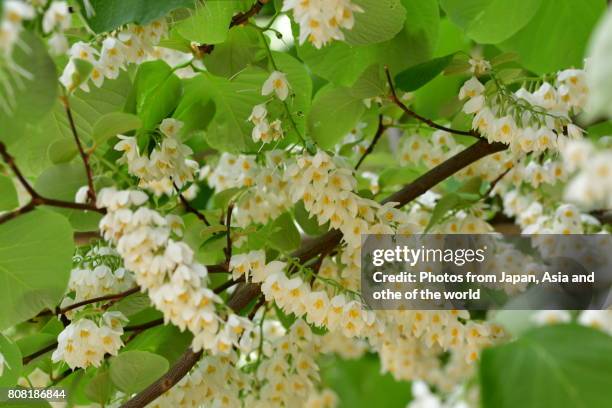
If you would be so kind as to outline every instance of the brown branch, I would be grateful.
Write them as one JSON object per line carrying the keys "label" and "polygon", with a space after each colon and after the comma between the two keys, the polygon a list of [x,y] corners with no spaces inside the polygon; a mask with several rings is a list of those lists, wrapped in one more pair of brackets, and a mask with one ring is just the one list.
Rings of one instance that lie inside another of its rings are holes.
{"label": "brown branch", "polygon": [[48,352],[53,351],[58,345],[57,341],[53,343],[33,353],[22,358],[22,364],[25,365],[27,364],[36,358],[45,354]]}
{"label": "brown branch", "polygon": [[116,301],[138,292],[140,291],[140,287],[135,287],[120,293],[107,295],[89,299],[74,303],[63,308],[57,309],[57,314],[63,315],[70,311],[89,304],[100,302],[108,300],[112,301]]}
{"label": "brown branch", "polygon": [[[383,200],[383,203],[392,202],[398,202],[396,207],[400,207],[412,201],[458,171],[467,166],[486,156],[507,149],[506,145],[499,143],[489,144],[485,139],[481,139],[472,145],[429,171],[399,191]],[[185,376],[201,357],[202,353],[188,349],[174,366],[163,376],[125,404],[121,408],[142,408],[168,390]],[[324,251],[339,245],[342,235],[338,230],[333,230],[318,238],[305,242],[301,248],[294,252],[291,256],[298,259],[303,263]],[[243,283],[237,287],[226,304],[237,313],[261,295],[260,285],[252,283]],[[231,286],[236,281],[230,280]]]}
{"label": "brown branch", "polygon": [[126,326],[124,329],[125,332],[136,331],[141,331],[164,324],[164,320],[163,318],[159,318],[142,324],[136,325]]}
{"label": "brown branch", "polygon": [[98,208],[93,204],[84,204],[65,201],[43,197],[37,192],[34,189],[17,166],[13,156],[9,154],[4,143],[0,142],[0,156],[12,171],[20,183],[30,196],[31,200],[24,206],[0,216],[0,224],[32,211],[39,206],[48,206],[88,211],[93,211],[105,214],[107,210]]}
{"label": "brown branch", "polygon": [[[501,143],[489,143],[484,139],[480,139],[467,148],[424,174],[400,190],[383,200],[382,204],[390,202],[397,202],[396,208],[399,208],[411,202],[438,184],[457,172],[482,158],[494,153],[505,150],[507,146]],[[300,263],[304,263],[317,256],[322,252],[330,250],[340,243],[342,236],[339,230],[333,230],[317,238],[305,241],[299,249],[292,253],[291,257],[299,259]],[[228,305],[235,310],[241,310],[260,294],[259,285],[250,283],[239,286],[228,301]]]}
{"label": "brown branch", "polygon": [[479,134],[473,130],[466,131],[449,128],[438,124],[433,121],[418,114],[410,109],[401,101],[397,95],[389,70],[388,66],[385,66],[385,70],[387,79],[391,92],[390,98],[392,102],[402,109],[406,114],[426,124],[430,127],[440,130],[455,134],[475,137],[480,138]]}
{"label": "brown branch", "polygon": [[358,170],[361,165],[367,156],[372,153],[375,146],[383,134],[386,129],[385,125],[383,123],[383,115],[379,113],[379,121],[377,130],[372,141],[355,166],[355,170]]}
{"label": "brown branch", "polygon": [[201,221],[207,226],[211,225],[207,219],[205,215],[192,206],[191,205],[188,200],[184,197],[177,185],[173,182],[173,185],[178,194],[180,200],[186,211],[191,213],[195,215]]}
{"label": "brown branch", "polygon": [[[236,14],[232,19],[230,23],[229,28],[247,23],[249,19],[259,13],[264,6],[270,0],[259,0],[253,4],[253,5],[248,11],[241,13]],[[206,54],[210,54],[214,50],[215,46],[214,44],[201,44],[196,46],[195,46],[194,50],[200,58]]]}
{"label": "brown branch", "polygon": [[70,106],[68,94],[64,93],[64,95],[61,99],[65,109],[70,127],[72,133],[84,166],[86,173],[87,177],[88,189],[88,202],[95,205],[96,201],[96,194],[93,182],[93,175],[91,167],[89,161],[89,155],[84,151],[83,146],[78,135],[75,123]]}
{"label": "brown branch", "polygon": [[161,377],[131,399],[121,406],[121,408],[142,408],[171,388],[183,378],[199,360],[203,353],[202,351],[194,352],[190,347],[168,371]]}
{"label": "brown branch", "polygon": [[244,282],[244,277],[242,277],[236,280],[230,279],[225,282],[212,290],[216,294],[217,294],[221,293],[227,289],[237,284]]}

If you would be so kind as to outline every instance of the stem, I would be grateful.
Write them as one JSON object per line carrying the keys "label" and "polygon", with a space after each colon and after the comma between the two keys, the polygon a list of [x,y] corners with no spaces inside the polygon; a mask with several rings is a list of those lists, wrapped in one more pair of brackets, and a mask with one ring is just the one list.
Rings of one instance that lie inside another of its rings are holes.
{"label": "stem", "polygon": [[372,153],[375,146],[386,129],[383,123],[383,115],[379,113],[379,121],[377,130],[375,135],[372,141],[355,166],[355,170],[358,170],[361,165],[367,156]]}
{"label": "stem", "polygon": [[84,150],[78,134],[72,113],[69,102],[69,98],[64,90],[64,95],[61,99],[65,109],[70,127],[71,131],[73,135],[86,172],[88,185],[88,194],[89,202],[95,205],[96,199],[96,194],[93,182],[93,175],[91,167],[89,161],[89,156]]}
{"label": "stem", "polygon": [[459,130],[446,127],[438,124],[418,114],[407,107],[398,97],[394,86],[392,80],[391,75],[387,66],[385,66],[385,70],[389,87],[390,87],[391,93],[390,97],[391,101],[399,107],[408,115],[424,123],[433,128],[455,134],[475,137],[480,138],[477,132],[472,130],[468,131]]}
{"label": "stem", "polygon": [[231,225],[232,213],[234,208],[234,204],[233,202],[228,205],[226,220],[226,246],[225,251],[227,268],[229,269],[229,267],[232,255],[232,248],[231,229]]}
{"label": "stem", "polygon": [[98,208],[93,204],[84,204],[46,198],[37,193],[32,186],[23,175],[16,164],[14,159],[8,152],[4,143],[0,142],[0,156],[5,163],[9,166],[21,184],[31,197],[30,201],[22,207],[7,213],[0,216],[0,224],[4,223],[19,216],[32,211],[39,206],[48,206],[87,211],[93,211],[105,214],[106,210],[102,208]]}
{"label": "stem", "polygon": [[108,300],[112,301],[116,301],[124,298],[140,291],[140,287],[135,287],[120,293],[102,296],[77,302],[57,310],[57,314],[65,315],[67,312],[89,304],[95,303]]}
{"label": "stem", "polygon": [[180,200],[183,206],[185,207],[186,211],[195,214],[197,218],[201,220],[206,226],[211,226],[205,215],[193,207],[191,205],[185,197],[183,196],[178,187],[174,182],[173,185],[178,194]]}

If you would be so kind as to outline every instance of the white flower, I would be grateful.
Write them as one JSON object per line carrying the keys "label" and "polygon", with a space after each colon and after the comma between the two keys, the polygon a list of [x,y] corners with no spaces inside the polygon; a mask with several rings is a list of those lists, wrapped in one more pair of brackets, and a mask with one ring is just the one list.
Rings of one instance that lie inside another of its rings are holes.
{"label": "white flower", "polygon": [[287,81],[286,74],[278,71],[273,71],[269,77],[264,83],[262,89],[262,95],[266,96],[274,92],[281,101],[286,100],[289,94],[289,85]]}
{"label": "white flower", "polygon": [[531,320],[540,325],[549,325],[553,324],[566,323],[571,320],[571,316],[569,312],[564,310],[540,310],[531,316]]}
{"label": "white flower", "polygon": [[52,31],[57,27],[60,32],[64,31],[70,27],[70,17],[69,8],[67,3],[63,1],[53,1],[45,13],[43,17],[42,24],[43,30],[46,34]]}
{"label": "white flower", "polygon": [[9,368],[10,368],[8,365],[4,356],[1,352],[0,355],[0,378],[3,374],[5,365]]}
{"label": "white flower", "polygon": [[83,204],[87,202],[88,198],[89,188],[87,185],[79,188],[75,195],[75,202]]}
{"label": "white flower", "polygon": [[67,39],[65,35],[61,33],[53,33],[49,38],[48,42],[49,48],[52,54],[57,56],[58,55],[62,55],[67,52],[69,48],[69,44]]}
{"label": "white flower", "polygon": [[263,121],[266,117],[267,116],[267,112],[266,105],[264,104],[260,104],[255,106],[254,107],[251,114],[248,119],[250,121],[254,124],[257,125]]}
{"label": "white flower", "polygon": [[172,138],[177,137],[183,125],[183,123],[175,119],[169,118],[165,118],[162,122],[159,127],[160,130],[164,135]]}

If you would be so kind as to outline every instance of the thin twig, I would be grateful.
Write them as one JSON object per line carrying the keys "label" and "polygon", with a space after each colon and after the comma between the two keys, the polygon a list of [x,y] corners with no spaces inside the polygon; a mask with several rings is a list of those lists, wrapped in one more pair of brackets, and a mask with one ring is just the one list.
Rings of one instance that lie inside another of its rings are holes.
{"label": "thin twig", "polygon": [[221,293],[227,289],[237,284],[244,282],[244,277],[242,277],[236,280],[230,279],[212,290],[216,294],[217,294]]}
{"label": "thin twig", "polygon": [[174,182],[173,185],[178,194],[179,198],[185,209],[187,211],[193,214],[207,226],[211,225],[207,219],[205,215],[192,206],[189,202],[183,195],[178,187]]}
{"label": "thin twig", "polygon": [[513,167],[509,167],[492,181],[489,187],[483,196],[483,197],[487,197],[491,194],[498,183],[511,171]]}
{"label": "thin twig", "polygon": [[367,156],[373,152],[374,148],[386,129],[385,125],[383,123],[383,115],[379,113],[379,121],[377,130],[372,141],[355,166],[355,170],[358,170],[361,165]]}
{"label": "thin twig", "polygon": [[254,317],[257,312],[266,302],[265,296],[261,295],[259,301],[254,305],[253,310],[249,313],[248,318],[249,320],[253,320]]}
{"label": "thin twig", "polygon": [[54,343],[39,350],[22,358],[22,364],[25,365],[27,364],[36,358],[45,354],[48,352],[52,351],[56,348],[57,348],[58,344],[59,343],[55,342]]}
{"label": "thin twig", "polygon": [[408,115],[424,123],[433,128],[455,134],[475,137],[480,138],[479,134],[473,130],[467,131],[459,130],[446,127],[438,124],[433,121],[418,114],[410,109],[401,101],[397,95],[389,70],[387,66],[385,66],[385,70],[389,87],[391,91],[390,99]]}
{"label": "thin twig", "polygon": [[96,303],[109,300],[112,301],[116,301],[124,298],[132,294],[136,293],[140,291],[140,287],[135,287],[120,293],[102,296],[81,301],[67,306],[63,308],[58,309],[56,314],[60,314],[63,315],[70,311],[89,304]]}
{"label": "thin twig", "polygon": [[64,91],[64,95],[61,99],[65,109],[70,127],[72,133],[84,166],[86,173],[87,177],[88,189],[88,201],[95,205],[96,201],[96,194],[93,182],[93,175],[91,167],[89,161],[89,156],[84,150],[77,131],[75,123],[70,106],[68,96]]}
{"label": "thin twig", "polygon": [[37,192],[27,180],[16,164],[14,158],[8,152],[4,143],[0,142],[0,156],[12,171],[20,183],[30,196],[31,200],[25,205],[15,210],[6,213],[0,216],[0,224],[32,211],[39,206],[48,206],[86,211],[94,211],[102,214],[106,214],[106,210],[102,208],[98,208],[93,204],[85,204],[66,201],[48,198],[42,196]]}
{"label": "thin twig", "polygon": [[[264,6],[269,0],[259,0],[253,4],[253,5],[248,11],[241,13],[236,14],[232,19],[230,23],[229,28],[236,26],[241,25],[247,22],[252,17],[259,13]],[[204,54],[210,54],[214,50],[215,46],[214,44],[201,44],[193,48],[195,53],[201,58]]]}
{"label": "thin twig", "polygon": [[234,207],[234,203],[232,201],[228,206],[225,225],[226,227],[226,247],[224,250],[226,259],[226,263],[228,270],[232,255],[232,246],[231,231],[231,227],[232,215]]}

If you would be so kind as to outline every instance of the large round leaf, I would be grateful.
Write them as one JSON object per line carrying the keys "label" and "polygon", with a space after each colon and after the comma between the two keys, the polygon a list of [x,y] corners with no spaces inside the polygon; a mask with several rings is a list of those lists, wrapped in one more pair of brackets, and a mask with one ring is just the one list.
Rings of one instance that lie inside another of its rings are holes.
{"label": "large round leaf", "polygon": [[571,67],[582,67],[588,40],[593,28],[606,8],[606,0],[542,0],[542,5],[529,23],[514,35],[500,44],[501,48],[507,51],[513,51],[519,53],[521,63],[527,68],[537,73],[547,73]]}
{"label": "large round leaf", "polygon": [[587,72],[587,78],[590,90],[588,113],[593,116],[600,115],[607,115],[608,118],[612,117],[612,83],[610,79],[612,76],[612,10],[607,13],[598,27],[592,38],[589,52],[590,62],[590,68]]}
{"label": "large round leaf", "polygon": [[60,215],[50,211],[39,209],[0,225],[0,329],[4,329],[34,316],[44,308],[54,308],[60,300],[68,284],[74,249],[72,230],[67,220]]}
{"label": "large round leaf", "polygon": [[142,390],[156,380],[167,371],[169,364],[165,358],[159,355],[150,352],[133,350],[124,352],[111,359],[110,366],[110,378],[117,388],[127,393],[135,393]]}
{"label": "large round leaf", "polygon": [[526,333],[515,342],[483,351],[480,371],[483,408],[540,408],[544,407],[567,408],[608,408],[612,399],[612,337],[602,332],[576,325],[557,325],[536,329]]}

